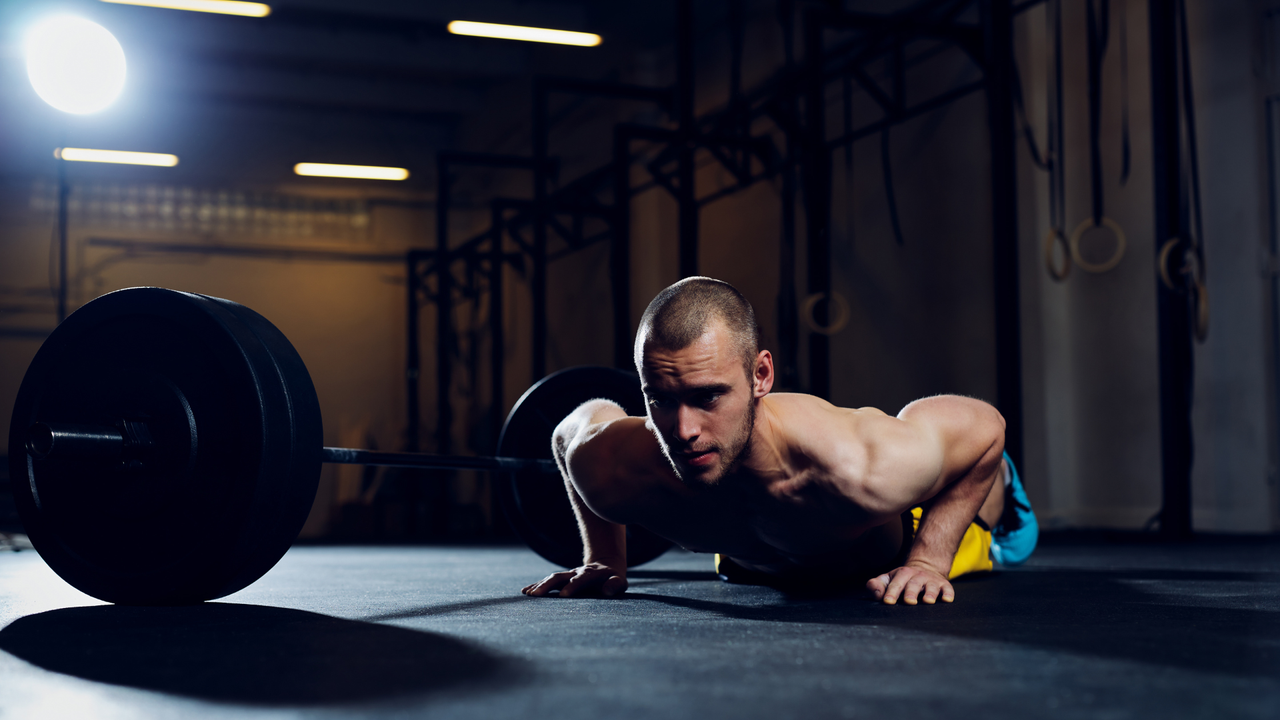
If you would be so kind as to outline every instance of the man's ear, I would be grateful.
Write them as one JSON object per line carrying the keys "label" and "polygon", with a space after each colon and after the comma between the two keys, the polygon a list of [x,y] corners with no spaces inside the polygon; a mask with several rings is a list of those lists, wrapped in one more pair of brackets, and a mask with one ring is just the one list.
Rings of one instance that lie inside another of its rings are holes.
{"label": "man's ear", "polygon": [[752,381],[754,398],[761,398],[771,392],[774,380],[774,367],[771,353],[767,350],[762,350],[758,353],[755,363]]}

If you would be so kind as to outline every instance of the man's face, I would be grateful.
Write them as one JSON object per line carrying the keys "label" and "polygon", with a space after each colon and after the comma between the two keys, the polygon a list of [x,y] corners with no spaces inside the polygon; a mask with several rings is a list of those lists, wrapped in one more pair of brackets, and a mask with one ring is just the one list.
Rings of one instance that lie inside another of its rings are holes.
{"label": "man's face", "polygon": [[687,484],[714,485],[735,469],[748,448],[754,423],[754,397],[752,385],[745,373],[741,357],[721,323],[714,323],[698,340],[680,351],[645,345],[642,363],[642,382],[648,408],[648,423],[679,478]]}

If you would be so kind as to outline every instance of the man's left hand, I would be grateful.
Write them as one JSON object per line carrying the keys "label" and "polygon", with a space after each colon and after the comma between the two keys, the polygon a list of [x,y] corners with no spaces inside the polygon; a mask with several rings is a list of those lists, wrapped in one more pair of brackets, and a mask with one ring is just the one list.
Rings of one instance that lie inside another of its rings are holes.
{"label": "man's left hand", "polygon": [[940,597],[943,602],[951,603],[954,599],[954,590],[945,575],[928,566],[910,564],[868,580],[866,587],[874,594],[876,600],[892,605],[900,599],[907,605],[916,605],[921,596],[925,604],[934,604]]}

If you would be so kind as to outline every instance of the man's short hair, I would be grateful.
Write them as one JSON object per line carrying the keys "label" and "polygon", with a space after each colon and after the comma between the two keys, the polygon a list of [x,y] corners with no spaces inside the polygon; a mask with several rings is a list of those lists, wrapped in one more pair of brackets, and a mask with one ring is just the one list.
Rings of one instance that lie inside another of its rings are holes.
{"label": "man's short hair", "polygon": [[689,346],[703,335],[713,320],[719,320],[725,324],[736,350],[742,359],[748,380],[752,377],[760,343],[760,331],[751,305],[743,295],[728,283],[708,277],[691,277],[679,281],[661,291],[648,306],[641,318],[634,346],[634,360],[638,371],[642,372],[643,355],[646,343],[669,350],[680,350]]}

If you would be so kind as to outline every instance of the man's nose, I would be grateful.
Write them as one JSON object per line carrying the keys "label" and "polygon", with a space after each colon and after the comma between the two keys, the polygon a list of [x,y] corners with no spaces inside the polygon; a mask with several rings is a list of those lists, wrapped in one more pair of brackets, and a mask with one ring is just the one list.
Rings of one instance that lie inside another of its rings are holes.
{"label": "man's nose", "polygon": [[700,434],[700,424],[697,418],[697,414],[694,409],[682,404],[677,410],[675,431],[677,439],[684,443],[690,443],[695,440]]}

